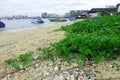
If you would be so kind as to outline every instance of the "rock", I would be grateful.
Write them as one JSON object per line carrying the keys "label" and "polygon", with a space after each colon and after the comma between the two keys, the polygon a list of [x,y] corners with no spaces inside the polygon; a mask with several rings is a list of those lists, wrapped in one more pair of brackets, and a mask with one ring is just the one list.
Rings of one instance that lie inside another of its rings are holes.
{"label": "rock", "polygon": [[54,64],[52,63],[47,64],[50,66],[51,66]]}
{"label": "rock", "polygon": [[74,77],[74,75],[71,75],[70,78],[70,80],[75,80]]}
{"label": "rock", "polygon": [[65,80],[65,79],[62,74],[58,74],[60,75],[55,75],[55,77],[51,80]]}
{"label": "rock", "polygon": [[7,77],[11,78],[15,78],[15,75],[13,74],[12,73],[11,75]]}
{"label": "rock", "polygon": [[57,65],[54,69],[56,72],[58,70],[58,66]]}
{"label": "rock", "polygon": [[44,73],[45,76],[49,75],[49,73],[50,72],[46,71]]}
{"label": "rock", "polygon": [[77,67],[78,65],[76,63],[72,63],[72,67]]}
{"label": "rock", "polygon": [[8,80],[8,77],[7,76],[2,79],[0,80]]}
{"label": "rock", "polygon": [[70,80],[70,77],[68,77],[64,80]]}
{"label": "rock", "polygon": [[65,67],[66,66],[70,66],[70,63],[66,62],[64,62]]}
{"label": "rock", "polygon": [[74,75],[75,80],[78,80],[79,74],[78,72],[75,72]]}
{"label": "rock", "polygon": [[83,78],[85,77],[84,76],[80,75],[78,78],[78,80],[87,80]]}
{"label": "rock", "polygon": [[33,68],[35,69],[39,67],[39,64],[35,64]]}
{"label": "rock", "polygon": [[32,74],[30,72],[26,72],[27,77],[28,77]]}
{"label": "rock", "polygon": [[62,75],[65,75],[65,77],[70,76],[70,73],[66,71],[62,73],[64,74]]}
{"label": "rock", "polygon": [[24,70],[20,70],[21,74]]}
{"label": "rock", "polygon": [[84,70],[81,70],[81,73],[79,74],[83,75],[85,73]]}
{"label": "rock", "polygon": [[46,69],[47,67],[48,66],[44,66],[43,69]]}
{"label": "rock", "polygon": [[114,68],[114,64],[113,66],[111,63],[110,68]]}
{"label": "rock", "polygon": [[35,64],[36,67],[40,66],[38,65],[40,64]]}
{"label": "rock", "polygon": [[35,61],[33,61],[33,64],[35,64]]}
{"label": "rock", "polygon": [[36,60],[38,59],[38,56],[34,56],[33,59]]}
{"label": "rock", "polygon": [[21,65],[18,67],[21,69],[25,68]]}
{"label": "rock", "polygon": [[75,71],[76,72],[81,72],[81,69],[80,68],[76,68]]}

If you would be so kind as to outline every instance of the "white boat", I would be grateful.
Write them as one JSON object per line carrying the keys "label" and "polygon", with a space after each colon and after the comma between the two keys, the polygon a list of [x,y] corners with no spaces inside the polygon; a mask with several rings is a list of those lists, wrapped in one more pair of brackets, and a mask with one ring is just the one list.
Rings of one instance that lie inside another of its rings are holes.
{"label": "white boat", "polygon": [[44,21],[40,19],[33,19],[31,22],[35,24],[40,24],[44,23]]}

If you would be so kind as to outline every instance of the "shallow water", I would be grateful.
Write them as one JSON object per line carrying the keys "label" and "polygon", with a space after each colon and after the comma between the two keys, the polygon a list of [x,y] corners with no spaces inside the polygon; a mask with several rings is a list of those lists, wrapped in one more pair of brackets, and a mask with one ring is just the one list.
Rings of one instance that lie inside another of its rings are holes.
{"label": "shallow water", "polygon": [[42,24],[34,24],[30,22],[33,20],[29,19],[23,19],[19,20],[13,19],[15,20],[2,20],[2,23],[3,21],[6,25],[6,27],[4,28],[0,28],[0,33],[13,32],[19,31],[22,30],[31,29],[41,27],[52,25],[60,23],[64,23],[62,22],[51,22],[47,19],[41,19],[45,22]]}

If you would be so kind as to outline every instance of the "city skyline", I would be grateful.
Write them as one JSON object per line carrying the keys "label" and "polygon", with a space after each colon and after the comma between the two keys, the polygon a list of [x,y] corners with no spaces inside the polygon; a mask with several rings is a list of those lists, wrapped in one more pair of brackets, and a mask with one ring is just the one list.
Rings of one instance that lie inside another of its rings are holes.
{"label": "city skyline", "polygon": [[1,0],[0,6],[1,5],[0,9],[1,13],[0,11],[0,16],[5,16],[9,15],[10,16],[20,14],[31,16],[34,16],[41,15],[41,13],[46,12],[51,13],[55,13],[59,15],[62,15],[71,10],[90,10],[92,8],[96,8],[101,7],[101,8],[106,6],[107,5],[111,5],[116,6],[120,1],[120,0],[99,0],[101,1],[96,0],[92,1],[94,0],[80,0],[82,1],[76,0],[73,1],[67,0],[62,1],[64,0],[57,1],[59,0],[52,0],[50,1],[46,0],[42,1],[38,0],[19,0],[21,1],[17,0]]}

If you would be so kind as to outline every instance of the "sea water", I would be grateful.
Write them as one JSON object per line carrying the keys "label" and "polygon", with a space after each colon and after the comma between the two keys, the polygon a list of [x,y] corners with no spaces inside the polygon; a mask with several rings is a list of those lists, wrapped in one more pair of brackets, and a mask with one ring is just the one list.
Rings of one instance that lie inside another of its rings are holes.
{"label": "sea water", "polygon": [[0,28],[0,33],[10,32],[14,32],[22,30],[31,29],[41,27],[52,25],[62,23],[64,22],[51,22],[47,19],[41,19],[45,22],[42,24],[34,24],[30,22],[33,20],[29,19],[22,19],[18,20],[16,19],[10,20],[6,20],[2,19],[2,23],[3,21],[6,25],[5,28]]}

